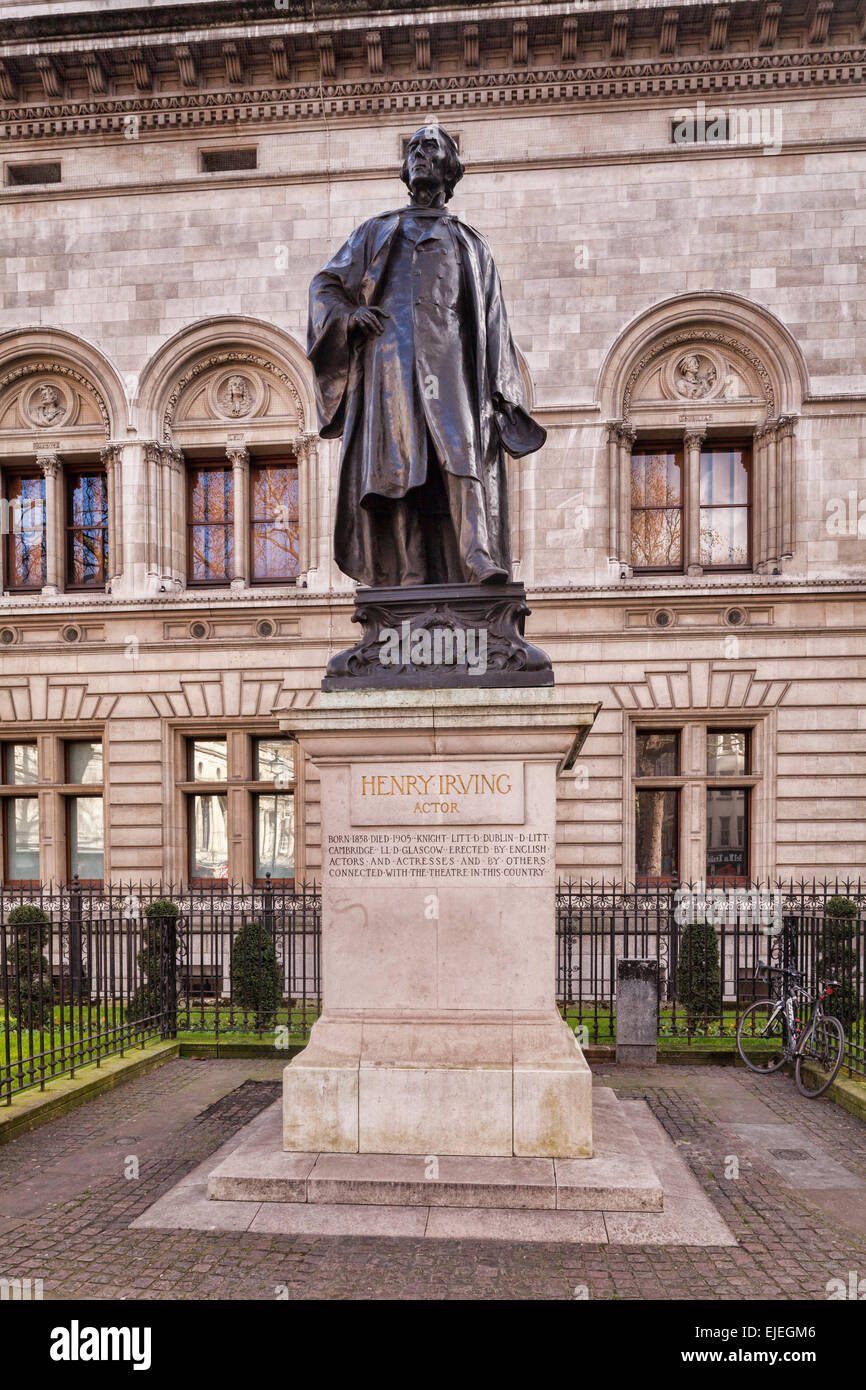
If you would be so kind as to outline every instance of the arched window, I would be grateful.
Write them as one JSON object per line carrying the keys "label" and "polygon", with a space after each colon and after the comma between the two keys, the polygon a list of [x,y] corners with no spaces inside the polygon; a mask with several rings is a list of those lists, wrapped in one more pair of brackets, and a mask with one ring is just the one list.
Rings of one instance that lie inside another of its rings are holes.
{"label": "arched window", "polygon": [[306,429],[314,407],[307,388],[308,365],[297,345],[273,327],[250,320],[217,319],[193,327],[166,344],[144,373],[140,394],[143,420],[151,419],[156,437],[146,450],[153,527],[149,573],[176,586],[234,587],[296,584],[319,565],[318,454],[316,436]]}
{"label": "arched window", "polygon": [[600,393],[609,417],[610,557],[625,573],[779,572],[795,549],[795,424],[806,381],[802,358],[784,328],[763,309],[735,296],[707,295],[679,297],[645,314],[623,334],[603,366]]}
{"label": "arched window", "polygon": [[0,507],[3,521],[2,588],[9,593],[103,590],[122,572],[120,447],[108,441],[125,425],[125,400],[121,386],[109,364],[84,341],[58,330],[34,330],[0,336]]}

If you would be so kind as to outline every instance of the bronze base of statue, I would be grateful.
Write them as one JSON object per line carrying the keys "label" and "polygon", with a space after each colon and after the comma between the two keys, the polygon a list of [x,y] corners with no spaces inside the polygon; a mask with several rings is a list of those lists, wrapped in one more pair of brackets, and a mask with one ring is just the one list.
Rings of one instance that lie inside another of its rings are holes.
{"label": "bronze base of statue", "polygon": [[324,691],[372,689],[499,688],[554,685],[554,676],[549,656],[523,639],[525,619],[529,613],[523,583],[494,584],[430,584],[402,587],[358,588],[352,620],[362,626],[363,634],[354,647],[336,654],[328,664],[322,685]]}

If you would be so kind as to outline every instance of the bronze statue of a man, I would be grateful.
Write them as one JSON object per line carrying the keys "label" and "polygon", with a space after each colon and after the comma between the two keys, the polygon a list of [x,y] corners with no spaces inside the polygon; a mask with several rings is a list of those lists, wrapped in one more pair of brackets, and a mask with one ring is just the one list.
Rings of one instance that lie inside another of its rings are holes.
{"label": "bronze statue of a man", "polygon": [[540,449],[547,435],[527,412],[518,362],[490,249],[481,234],[446,211],[446,205],[464,172],[454,140],[438,126],[426,126],[412,136],[400,174],[410,191],[409,206],[364,221],[311,283],[307,355],[314,367],[322,437],[343,439],[335,528],[335,558],[342,571],[368,586],[404,586],[437,583],[502,583],[511,579],[504,449],[515,458]]}

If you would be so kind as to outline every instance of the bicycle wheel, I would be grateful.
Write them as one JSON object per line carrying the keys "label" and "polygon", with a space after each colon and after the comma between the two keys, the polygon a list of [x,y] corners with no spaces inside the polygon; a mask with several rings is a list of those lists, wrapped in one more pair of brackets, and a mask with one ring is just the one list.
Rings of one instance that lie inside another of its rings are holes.
{"label": "bicycle wheel", "polygon": [[[844,1058],[845,1046],[845,1035],[841,1023],[833,1016],[822,1016],[811,1027],[798,1047],[795,1068],[795,1081],[801,1094],[809,1098],[816,1098],[825,1092],[838,1074]],[[808,1064],[811,1074],[816,1079],[806,1081],[801,1068],[804,1063]]]}
{"label": "bicycle wheel", "polygon": [[749,1069],[760,1074],[768,1074],[779,1070],[786,1062],[785,1027],[784,1017],[778,1002],[773,1000],[759,1000],[744,1011],[740,1018],[737,1029],[737,1047],[742,1060]]}

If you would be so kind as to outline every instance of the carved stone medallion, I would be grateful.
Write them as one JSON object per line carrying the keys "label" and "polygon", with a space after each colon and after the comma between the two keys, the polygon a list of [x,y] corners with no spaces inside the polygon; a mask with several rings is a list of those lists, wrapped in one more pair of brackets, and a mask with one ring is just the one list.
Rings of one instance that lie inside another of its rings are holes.
{"label": "carved stone medallion", "polygon": [[208,393],[210,406],[214,414],[222,418],[231,420],[243,419],[257,413],[261,402],[262,392],[261,384],[254,378],[248,374],[232,371],[221,375],[212,382]]}
{"label": "carved stone medallion", "polygon": [[21,411],[25,425],[34,426],[40,429],[50,429],[72,422],[73,400],[71,394],[65,386],[57,381],[43,379],[26,388],[21,396]]}

